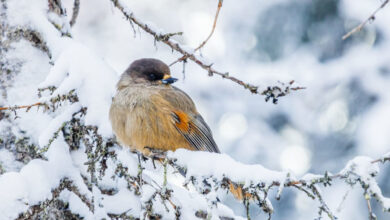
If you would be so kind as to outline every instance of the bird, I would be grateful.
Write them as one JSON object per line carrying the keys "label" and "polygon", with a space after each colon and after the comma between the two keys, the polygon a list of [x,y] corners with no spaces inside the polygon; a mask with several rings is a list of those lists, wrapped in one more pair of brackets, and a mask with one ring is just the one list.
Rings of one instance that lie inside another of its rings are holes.
{"label": "bird", "polygon": [[[121,144],[129,147],[133,150],[141,153],[146,156],[151,155],[155,152],[159,152],[174,151],[180,148],[187,149],[193,151],[206,151],[216,153],[221,153],[214,139],[210,128],[197,110],[193,100],[182,90],[172,85],[177,79],[171,76],[170,67],[160,60],[152,58],[144,58],[133,61],[121,76],[117,84],[117,91],[114,97],[110,108],[109,115],[113,131]],[[236,199],[242,200],[245,195],[241,187],[231,182],[228,187]]]}
{"label": "bird", "polygon": [[110,109],[109,116],[113,130],[120,143],[146,155],[150,154],[151,149],[162,151],[175,151],[176,149],[183,148],[190,150],[215,152],[216,153],[221,153],[213,138],[211,130],[203,118],[197,110],[193,100],[182,90],[172,85],[178,79],[171,77],[170,68],[165,63],[160,60],[151,58],[144,58],[133,61],[121,76],[117,85],[117,92],[112,102]]}

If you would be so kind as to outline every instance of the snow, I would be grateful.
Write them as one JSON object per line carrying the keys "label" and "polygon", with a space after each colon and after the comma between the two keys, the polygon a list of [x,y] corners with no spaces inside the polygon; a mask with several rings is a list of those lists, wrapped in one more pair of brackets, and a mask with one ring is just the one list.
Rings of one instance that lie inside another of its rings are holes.
{"label": "snow", "polygon": [[125,148],[117,151],[117,156],[118,160],[120,160],[123,164],[125,166],[129,168],[128,171],[129,174],[134,176],[137,175],[138,171],[137,166],[138,168],[138,162],[134,160],[134,158],[127,156],[130,154],[130,150],[129,148]]}
{"label": "snow", "polygon": [[74,167],[68,150],[60,136],[52,144],[47,153],[48,161],[37,159],[31,161],[18,172],[8,172],[0,176],[0,212],[3,217],[9,219],[17,217],[19,213],[26,210],[29,205],[34,205],[46,199],[51,198],[51,190],[57,186],[62,178],[69,176],[70,177],[78,173]]}
{"label": "snow", "polygon": [[0,192],[0,214],[2,219],[9,219],[17,217],[17,214],[27,209],[27,201],[26,197],[28,193],[26,187],[23,177],[19,173],[15,172],[7,172],[0,177],[0,185],[2,188]]}
{"label": "snow", "polygon": [[2,169],[9,172],[10,171],[17,171],[24,165],[20,162],[15,160],[15,158],[13,154],[7,150],[3,149],[0,149],[0,169]]}
{"label": "snow", "polygon": [[61,37],[61,35],[49,21],[46,16],[48,10],[48,6],[47,1],[43,0],[38,0],[34,2],[34,6],[32,7],[28,4],[31,3],[27,0],[12,0],[7,2],[8,11],[12,13],[7,14],[8,18],[8,22],[12,25],[17,26],[24,26],[33,30],[36,30],[43,35],[43,37],[46,41],[50,49],[54,59],[57,57],[60,52],[64,47],[63,40]]}
{"label": "snow", "polygon": [[372,177],[377,175],[379,171],[379,167],[377,163],[372,163],[373,159],[363,156],[359,156],[348,162],[346,166],[340,173],[342,175],[346,175],[349,173],[347,172],[352,172],[360,177],[362,177],[364,181],[368,181],[373,178]]}
{"label": "snow", "polygon": [[[5,54],[5,58],[9,60],[18,60],[23,57],[22,61],[24,64],[21,68],[21,73],[13,78],[13,84],[11,88],[7,89],[7,93],[8,99],[3,101],[5,106],[9,106],[31,104],[38,102],[37,91],[37,85],[43,80],[44,80],[50,68],[47,64],[49,60],[44,52],[32,47],[30,43],[22,39],[20,42],[11,44],[14,49]],[[17,112],[18,119],[13,121],[25,130],[34,143],[38,142],[40,131],[46,128],[47,125],[52,119],[49,114],[42,114],[33,108],[28,112],[23,110]],[[38,60],[34,62],[29,62],[29,57],[34,57]],[[14,134],[19,135],[19,129],[14,128]],[[0,123],[5,123],[2,120]]]}
{"label": "snow", "polygon": [[390,152],[388,152],[382,156],[381,160],[384,160],[386,158],[390,158]]}
{"label": "snow", "polygon": [[141,207],[138,201],[138,199],[133,193],[126,189],[121,189],[119,192],[112,196],[104,196],[103,199],[103,205],[107,211],[108,209],[110,213],[117,214],[128,213],[128,214],[136,216],[141,211]]}
{"label": "snow", "polygon": [[[39,87],[44,88],[51,86],[56,86],[57,88],[51,96],[44,97],[41,101],[47,101],[51,98],[62,94],[66,94],[72,90],[77,89],[78,98],[81,105],[88,108],[87,114],[85,118],[85,123],[88,125],[94,125],[99,127],[99,133],[108,138],[112,133],[111,126],[108,117],[109,107],[113,96],[115,92],[115,85],[118,79],[118,75],[101,59],[80,43],[72,42],[60,55],[52,69],[50,71],[45,81],[40,84]],[[79,110],[74,108],[75,111]]]}
{"label": "snow", "polygon": [[[362,181],[367,184],[368,190],[382,204],[384,210],[390,210],[390,198],[384,197],[380,188],[374,178],[379,172],[379,167],[378,163],[372,163],[373,159],[369,158],[370,157],[359,156],[348,162],[346,166],[340,173],[342,175],[350,175],[350,173],[357,176],[349,177],[355,181],[358,179]],[[368,194],[368,198],[370,198],[369,196]]]}
{"label": "snow", "polygon": [[72,212],[81,216],[88,220],[93,219],[94,219],[92,214],[93,213],[89,212],[87,205],[83,203],[79,197],[72,192],[66,189],[62,191],[59,197],[62,201],[67,202],[68,202],[69,206],[69,209],[73,211]]}
{"label": "snow", "polygon": [[188,177],[193,176],[214,177],[220,179],[224,177],[229,177],[233,181],[239,183],[244,183],[247,185],[256,182],[263,182],[269,185],[273,181],[282,181],[285,179],[286,173],[282,172],[274,171],[267,169],[260,165],[249,165],[243,164],[234,160],[229,156],[225,154],[219,154],[207,152],[196,152],[183,149],[179,149],[174,152],[170,152],[168,157],[177,158],[177,164],[186,167]]}
{"label": "snow", "polygon": [[[337,171],[347,164],[340,174],[354,174],[348,178],[361,178],[369,184],[369,191],[375,194],[384,209],[390,209],[390,199],[383,194],[389,187],[385,182],[382,190],[374,176],[379,175],[379,164],[370,162],[387,151],[383,158],[390,156],[388,152],[390,122],[388,118],[390,98],[388,91],[389,77],[381,73],[381,68],[388,68],[389,34],[388,22],[390,13],[379,13],[375,22],[368,28],[380,30],[382,40],[379,44],[368,43],[346,48],[342,56],[326,62],[319,61],[311,47],[300,49],[286,57],[274,62],[258,62],[258,55],[251,53],[260,45],[269,42],[257,42],[255,30],[258,16],[269,8],[289,1],[277,1],[261,4],[255,1],[249,1],[239,5],[225,1],[215,34],[202,50],[198,58],[207,63],[214,63],[217,70],[233,72],[234,76],[265,88],[278,80],[285,82],[294,79],[308,90],[290,94],[276,105],[265,104],[260,96],[253,96],[219,77],[209,78],[206,72],[190,62],[186,66],[186,81],[182,80],[177,84],[192,97],[214,133],[215,139],[224,154],[180,150],[167,154],[180,165],[187,168],[187,179],[168,166],[167,189],[173,189],[171,201],[181,207],[182,219],[194,219],[194,211],[205,210],[211,219],[216,219],[220,216],[230,216],[240,220],[245,214],[240,203],[233,205],[224,198],[226,191],[219,190],[204,196],[197,191],[196,186],[183,187],[190,177],[220,179],[227,177],[246,186],[260,182],[269,184],[273,181],[297,180],[294,176],[287,177],[285,170],[293,169],[293,162],[300,159],[285,149],[297,145],[310,155],[303,169],[313,173],[322,173],[326,170]],[[47,146],[54,133],[82,107],[87,107],[87,113],[83,120],[86,125],[97,126],[99,134],[106,138],[113,137],[108,117],[108,112],[118,76],[131,61],[143,57],[157,57],[169,63],[181,56],[158,43],[157,51],[151,37],[142,31],[133,39],[133,31],[128,23],[110,1],[86,1],[82,3],[79,18],[72,29],[67,22],[68,18],[48,12],[47,0],[37,0],[32,4],[26,0],[8,0],[7,5],[9,25],[31,29],[41,33],[53,57],[49,59],[46,53],[35,48],[25,40],[11,44],[12,49],[4,53],[7,60],[20,60],[20,73],[10,80],[12,86],[8,87],[6,100],[0,99],[1,105],[7,106],[31,104],[40,101],[49,102],[54,96],[67,94],[74,89],[79,99],[78,103],[65,103],[53,113],[33,108],[29,112],[18,111],[19,118],[10,122],[0,121],[0,132],[10,130],[17,138],[30,137],[29,143],[42,147]],[[61,134],[53,142],[45,154],[48,160],[34,159],[25,165],[15,160],[12,149],[0,149],[0,163],[6,172],[0,175],[0,219],[13,219],[30,206],[51,198],[51,190],[57,187],[61,179],[69,177],[81,194],[94,203],[95,213],[91,212],[76,194],[67,190],[61,192],[60,199],[69,203],[69,210],[88,219],[108,218],[108,213],[141,216],[145,210],[142,204],[150,198],[163,184],[163,167],[157,163],[155,169],[150,162],[143,162],[143,179],[152,183],[141,186],[142,197],[138,197],[127,186],[127,182],[122,178],[115,176],[115,168],[119,163],[128,168],[128,174],[136,177],[138,173],[138,159],[129,149],[114,147],[116,159],[108,158],[106,174],[90,192],[82,177],[90,181],[85,146],[71,152]],[[118,1],[129,6],[125,8],[127,14],[134,13],[158,33],[174,30],[184,30],[184,36],[175,36],[172,42],[180,43],[187,52],[194,52],[193,42],[200,43],[209,32],[209,26],[202,28],[213,15],[216,2],[189,1],[185,3],[174,1],[176,7],[173,13],[166,2],[150,2]],[[378,6],[375,1],[358,4],[351,0],[342,0],[339,8],[346,16],[361,20]],[[355,219],[365,219],[365,209],[361,208],[361,192],[354,189],[339,215]],[[297,208],[299,202],[281,207],[271,199],[264,201],[277,212],[291,212],[290,217],[296,219],[311,219],[310,213],[317,208],[312,202],[301,212]],[[374,104],[364,104],[369,109],[354,113],[360,100],[349,101],[364,94],[348,94],[348,83],[357,79],[366,94],[376,96]],[[168,214],[159,196],[154,200],[156,212],[166,214],[165,219],[174,218],[174,210],[167,202]],[[335,191],[323,191],[326,201],[339,201],[345,189],[330,188]],[[37,95],[37,89],[49,86],[58,87],[51,96],[46,93],[40,100]],[[276,113],[286,116],[286,125],[272,124]],[[225,122],[228,112],[241,116],[244,120]],[[324,176],[310,173],[299,179],[309,182]],[[182,65],[173,65],[172,74],[180,74]],[[351,144],[339,151],[332,146],[341,146],[351,140]],[[102,194],[102,189],[114,189],[113,195]],[[96,6],[96,14],[81,9]],[[343,142],[326,141],[340,135]],[[294,138],[286,134],[286,130],[295,131]],[[217,197],[223,199],[215,205],[210,203]],[[72,38],[62,36],[60,32],[72,34]],[[346,161],[360,154],[371,157],[357,157],[348,162]],[[293,156],[291,164],[284,161],[289,156]],[[51,23],[56,23],[62,31],[57,30]],[[294,198],[286,193],[287,202]],[[283,183],[279,189],[284,198]],[[71,6],[74,1],[63,1]],[[381,175],[388,175],[385,169]],[[215,132],[218,124],[220,132]]]}
{"label": "snow", "polygon": [[73,104],[58,116],[52,120],[51,120],[49,124],[41,133],[39,137],[39,144],[42,148],[48,145],[50,140],[54,138],[53,135],[63,124],[64,123],[70,120],[71,120],[73,114],[81,109],[81,105],[78,103],[74,103],[76,104]]}
{"label": "snow", "polygon": [[323,176],[321,175],[309,173],[308,173],[304,175],[301,179],[307,182],[309,182],[314,179],[322,178]]}

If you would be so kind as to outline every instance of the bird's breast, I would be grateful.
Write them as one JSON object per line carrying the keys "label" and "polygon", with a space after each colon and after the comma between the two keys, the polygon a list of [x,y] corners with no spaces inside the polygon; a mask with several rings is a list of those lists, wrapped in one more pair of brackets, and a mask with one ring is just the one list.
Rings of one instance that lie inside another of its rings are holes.
{"label": "bird's breast", "polygon": [[160,94],[158,90],[138,89],[131,88],[125,90],[119,91],[114,98],[110,111],[110,118],[114,132],[119,140],[123,144],[143,152],[145,147],[155,148],[165,150],[174,150],[178,148],[190,148],[187,141],[183,137],[177,130],[172,114],[173,110],[171,105]]}

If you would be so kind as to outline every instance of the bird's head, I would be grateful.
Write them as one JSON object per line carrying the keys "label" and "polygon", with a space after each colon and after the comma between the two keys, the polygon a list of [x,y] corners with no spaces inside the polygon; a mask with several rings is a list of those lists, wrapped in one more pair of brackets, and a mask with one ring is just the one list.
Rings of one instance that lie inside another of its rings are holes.
{"label": "bird's head", "polygon": [[127,76],[125,77],[130,77],[130,80],[134,83],[139,83],[160,84],[172,84],[178,80],[175,78],[171,77],[169,67],[163,62],[157,59],[149,58],[145,58],[134,61],[123,74]]}

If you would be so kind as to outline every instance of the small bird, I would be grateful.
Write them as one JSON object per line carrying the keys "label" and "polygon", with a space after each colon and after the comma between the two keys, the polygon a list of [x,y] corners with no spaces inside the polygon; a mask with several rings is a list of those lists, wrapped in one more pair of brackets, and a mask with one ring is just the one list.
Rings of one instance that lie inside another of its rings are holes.
{"label": "small bird", "polygon": [[[169,150],[174,151],[180,148],[196,151],[205,151],[221,153],[213,138],[211,130],[197,110],[193,101],[186,93],[170,84],[178,80],[171,77],[169,67],[160,60],[148,58],[135,60],[121,76],[117,86],[117,92],[112,102],[109,115],[113,130],[118,140],[124,145],[145,155],[149,155],[155,152],[164,152]],[[243,192],[242,187],[233,183],[229,183],[229,189],[236,199],[243,200],[244,196],[250,198],[249,194]]]}
{"label": "small bird", "polygon": [[221,153],[213,138],[211,130],[197,110],[193,101],[186,93],[171,85],[178,80],[171,77],[169,67],[159,59],[145,58],[134,61],[121,76],[117,86],[117,92],[112,102],[109,115],[113,130],[118,140],[123,144],[146,155],[151,154],[151,149],[159,151],[174,151],[179,148],[183,148],[191,150],[206,151]]}

